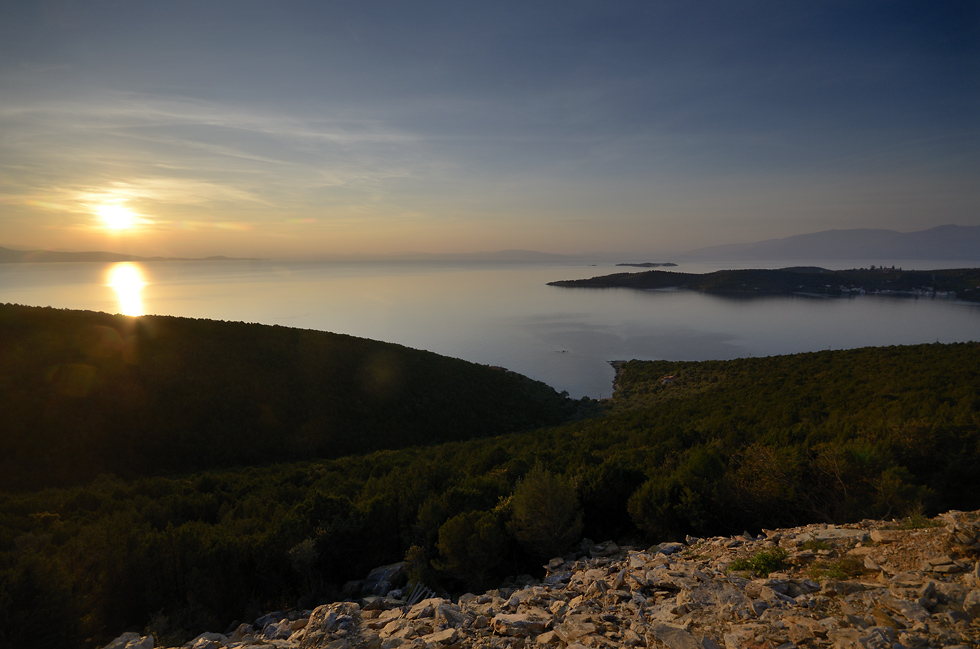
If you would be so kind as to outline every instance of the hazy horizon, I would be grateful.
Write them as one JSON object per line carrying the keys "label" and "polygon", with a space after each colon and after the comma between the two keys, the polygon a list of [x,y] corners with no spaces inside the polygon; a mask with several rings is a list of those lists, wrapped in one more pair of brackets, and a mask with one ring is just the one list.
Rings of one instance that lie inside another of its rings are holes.
{"label": "hazy horizon", "polygon": [[971,2],[661,3],[542,2],[531,4],[469,4],[430,0],[412,3],[221,0],[135,3],[42,1],[3,4],[0,15],[0,246],[77,251],[102,250],[142,256],[293,258],[471,253],[521,249],[576,256],[668,257],[707,246],[754,242],[834,229],[870,228],[911,232],[942,224],[980,225],[980,5]]}
{"label": "hazy horizon", "polygon": [[[298,254],[267,257],[239,257],[217,254],[206,257],[185,257],[189,262],[210,258],[223,258],[243,260],[352,262],[365,261],[422,261],[581,262],[680,262],[684,264],[706,261],[741,263],[752,260],[770,263],[782,261],[788,263],[832,259],[883,263],[889,262],[935,261],[943,263],[936,267],[948,267],[946,262],[953,260],[970,264],[980,261],[980,226],[961,226],[954,224],[945,224],[922,231],[902,232],[885,229],[839,229],[795,235],[789,237],[696,248],[691,250],[659,252],[637,251],[551,253],[537,250],[519,249],[432,252],[416,250],[401,250],[385,252]],[[45,249],[29,246],[7,245],[0,240],[0,250],[89,254],[131,255],[138,258],[183,259],[175,256],[143,256],[111,250]],[[53,261],[33,258],[24,261]],[[771,244],[784,244],[774,249]],[[0,257],[0,261],[15,261]]]}

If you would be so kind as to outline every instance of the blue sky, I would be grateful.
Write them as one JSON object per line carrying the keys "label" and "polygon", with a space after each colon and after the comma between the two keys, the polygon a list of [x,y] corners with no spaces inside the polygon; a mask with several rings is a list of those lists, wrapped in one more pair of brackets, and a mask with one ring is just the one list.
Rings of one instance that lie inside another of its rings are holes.
{"label": "blue sky", "polygon": [[129,251],[139,254],[283,256],[411,251],[458,252],[521,248],[560,253],[659,253],[839,228],[871,227],[910,231],[947,223],[980,226],[980,4],[973,2],[330,2],[211,0],[153,2],[129,0],[75,1],[0,2],[0,245]]}

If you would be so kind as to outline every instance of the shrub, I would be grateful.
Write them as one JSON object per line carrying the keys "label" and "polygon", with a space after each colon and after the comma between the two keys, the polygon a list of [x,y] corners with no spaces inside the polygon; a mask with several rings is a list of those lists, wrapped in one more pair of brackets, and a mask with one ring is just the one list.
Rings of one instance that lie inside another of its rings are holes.
{"label": "shrub", "polygon": [[435,569],[473,588],[480,589],[488,587],[500,566],[508,555],[509,538],[502,527],[499,513],[487,511],[470,511],[450,518],[439,528],[437,547],[440,558],[431,562]]}
{"label": "shrub", "polygon": [[774,548],[770,550],[763,550],[749,558],[741,558],[734,561],[728,567],[728,571],[741,570],[746,570],[751,571],[761,577],[766,577],[771,573],[787,567],[786,560],[788,556],[787,551],[781,548]]}
{"label": "shrub", "polygon": [[899,521],[898,525],[898,529],[907,530],[938,527],[945,525],[940,521],[931,519],[921,513],[914,513]]}
{"label": "shrub", "polygon": [[516,538],[532,552],[542,557],[553,557],[558,555],[579,538],[583,528],[582,514],[574,487],[567,479],[549,472],[538,465],[519,482],[512,498],[513,518],[509,526]]}
{"label": "shrub", "polygon": [[855,578],[860,576],[866,572],[862,562],[853,557],[845,557],[836,561],[812,566],[808,571],[808,575],[813,579],[817,579],[828,578],[842,581]]}

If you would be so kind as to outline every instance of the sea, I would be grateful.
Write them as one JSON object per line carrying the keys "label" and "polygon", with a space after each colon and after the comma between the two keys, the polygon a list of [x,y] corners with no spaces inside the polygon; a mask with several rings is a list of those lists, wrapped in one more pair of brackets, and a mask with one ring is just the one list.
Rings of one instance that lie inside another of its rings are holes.
{"label": "sea", "polygon": [[[643,270],[585,258],[542,261],[223,261],[0,264],[0,302],[139,315],[154,314],[271,324],[340,333],[394,343],[486,365],[502,366],[548,384],[575,397],[607,398],[612,395],[614,372],[610,360],[718,360],[861,347],[980,340],[980,304],[939,297],[894,297],[859,295],[837,298],[798,296],[731,298],[678,290],[591,289],[548,286],[548,282]],[[829,260],[684,263],[668,270],[700,273],[729,268],[776,268],[805,265],[836,269],[866,267],[876,262]],[[906,269],[974,267],[978,261],[888,261]]]}

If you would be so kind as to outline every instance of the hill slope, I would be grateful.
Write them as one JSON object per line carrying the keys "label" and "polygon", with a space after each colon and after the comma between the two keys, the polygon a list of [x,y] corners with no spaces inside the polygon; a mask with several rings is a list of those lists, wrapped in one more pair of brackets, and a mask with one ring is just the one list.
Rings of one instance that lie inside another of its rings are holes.
{"label": "hill slope", "polygon": [[395,345],[329,333],[252,324],[147,316],[136,319],[108,314],[0,305],[0,409],[5,421],[0,443],[0,488],[80,483],[106,471],[131,476],[341,455],[499,434],[563,422],[577,406],[547,386],[516,374]]}
{"label": "hill slope", "polygon": [[[949,512],[938,518],[894,522],[866,520],[846,527],[810,526],[768,530],[765,536],[725,536],[662,544],[646,549],[600,544],[549,563],[545,579],[457,599],[434,598],[412,605],[394,597],[368,601],[327,604],[312,610],[275,614],[271,625],[266,617],[240,626],[234,634],[210,636],[239,649],[264,649],[296,627],[284,647],[348,649],[396,644],[406,634],[414,640],[399,646],[445,646],[460,649],[512,646],[499,643],[499,638],[517,637],[526,646],[715,648],[726,647],[976,647],[980,645],[980,566],[974,569],[980,545],[980,512]],[[138,642],[138,633],[121,638]]]}
{"label": "hill slope", "polygon": [[[341,597],[346,580],[363,578],[371,568],[406,558],[410,574],[432,587],[474,592],[498,584],[504,575],[536,571],[548,559],[518,535],[519,492],[541,466],[557,478],[538,500],[577,503],[587,538],[663,541],[803,524],[819,520],[838,523],[951,509],[974,510],[980,505],[980,343],[860,349],[711,362],[629,362],[622,368],[614,401],[606,416],[534,431],[326,460],[212,470],[193,475],[131,479],[103,476],[89,484],[0,495],[0,585],[0,647],[82,647],[84,638],[112,639],[122,629],[149,629],[179,645],[203,630],[226,628],[232,620],[305,601],[310,605]],[[21,624],[23,619],[42,619],[44,625]]]}

